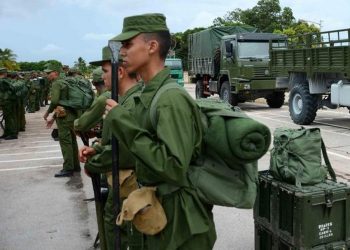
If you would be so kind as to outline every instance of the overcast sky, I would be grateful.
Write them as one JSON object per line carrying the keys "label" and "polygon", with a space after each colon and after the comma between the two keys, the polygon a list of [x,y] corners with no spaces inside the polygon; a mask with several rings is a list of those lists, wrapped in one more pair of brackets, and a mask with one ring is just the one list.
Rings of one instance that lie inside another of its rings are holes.
{"label": "overcast sky", "polygon": [[[223,16],[228,12],[237,8],[246,9],[255,6],[258,0],[185,0],[88,0],[0,0],[0,48],[10,48],[17,56],[17,61],[35,61],[55,59],[72,66],[79,56],[87,62],[101,59],[101,48],[107,44],[108,39],[121,32],[123,19],[127,16],[152,12],[158,12],[166,15],[168,26],[171,32],[183,32],[189,28],[210,26],[216,17]],[[280,0],[281,7],[291,7],[295,18],[308,20],[322,25],[322,31],[338,29],[350,28],[350,0]]]}

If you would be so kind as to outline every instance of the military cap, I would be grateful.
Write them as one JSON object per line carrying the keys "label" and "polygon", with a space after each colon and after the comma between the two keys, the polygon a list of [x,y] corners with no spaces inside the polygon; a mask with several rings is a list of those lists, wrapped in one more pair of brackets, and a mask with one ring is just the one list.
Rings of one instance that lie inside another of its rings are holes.
{"label": "military cap", "polygon": [[163,14],[157,13],[151,13],[149,14],[137,15],[124,18],[122,33],[111,39],[111,40],[116,41],[123,41],[128,40],[136,36],[141,33],[151,33],[161,31],[169,31],[169,30],[166,24],[166,18]]}
{"label": "military cap", "polygon": [[100,66],[105,62],[111,61],[112,59],[112,54],[110,49],[107,45],[106,47],[103,47],[102,52],[102,60],[98,61],[94,61],[90,62],[91,65]]}
{"label": "military cap", "polygon": [[46,68],[47,67],[44,71],[44,72],[49,73],[53,71],[61,72],[62,68],[62,66],[58,64],[54,63],[48,63],[50,64],[46,64]]}
{"label": "military cap", "polygon": [[92,82],[93,84],[103,82],[102,76],[103,72],[101,68],[99,67],[100,68],[96,68],[94,71],[93,69],[92,76],[93,77]]}
{"label": "military cap", "polygon": [[7,68],[1,67],[0,68],[0,73],[7,73]]}

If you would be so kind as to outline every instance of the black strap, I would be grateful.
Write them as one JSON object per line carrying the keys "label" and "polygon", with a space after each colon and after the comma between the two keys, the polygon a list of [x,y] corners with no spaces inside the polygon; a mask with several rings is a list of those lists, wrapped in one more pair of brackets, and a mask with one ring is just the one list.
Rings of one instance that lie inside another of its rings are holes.
{"label": "black strap", "polygon": [[334,169],[333,169],[329,160],[327,152],[323,139],[321,137],[321,144],[322,152],[325,163],[327,167],[327,169],[333,181],[335,182],[337,181],[336,179],[336,175]]}

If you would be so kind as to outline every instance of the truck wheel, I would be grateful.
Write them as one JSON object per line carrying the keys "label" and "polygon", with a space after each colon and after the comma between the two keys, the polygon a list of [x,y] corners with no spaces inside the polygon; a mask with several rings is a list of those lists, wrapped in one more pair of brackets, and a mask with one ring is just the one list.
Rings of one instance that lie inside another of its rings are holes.
{"label": "truck wheel", "polygon": [[280,108],[284,103],[284,101],[285,97],[284,92],[274,92],[270,94],[265,98],[267,103],[270,108]]}
{"label": "truck wheel", "polygon": [[227,102],[234,106],[236,106],[238,104],[238,100],[237,95],[231,93],[231,90],[229,82],[225,81],[222,85],[220,91],[220,97],[222,100]]}
{"label": "truck wheel", "polygon": [[294,123],[302,125],[307,125],[313,122],[316,116],[317,111],[318,107],[318,96],[310,94],[308,84],[299,84],[294,86],[289,95],[289,109],[290,115]]}
{"label": "truck wheel", "polygon": [[206,94],[205,96],[204,93],[204,89],[203,82],[200,80],[199,79],[196,83],[195,92],[196,99],[203,98],[207,98]]}

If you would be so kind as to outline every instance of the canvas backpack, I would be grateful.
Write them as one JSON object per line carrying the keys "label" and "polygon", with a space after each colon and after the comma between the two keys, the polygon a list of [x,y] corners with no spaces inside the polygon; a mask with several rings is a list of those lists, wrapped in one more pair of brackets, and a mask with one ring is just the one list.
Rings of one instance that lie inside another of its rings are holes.
{"label": "canvas backpack", "polygon": [[93,92],[91,84],[87,84],[87,83],[78,78],[70,77],[65,77],[63,83],[67,85],[68,92],[67,96],[59,101],[59,105],[61,105],[65,107],[69,107],[76,110],[84,110],[88,109],[91,105],[93,101],[94,97],[94,92]]}
{"label": "canvas backpack", "polygon": [[[225,102],[215,99],[197,99],[195,101],[201,113],[201,118],[204,129],[204,134],[202,139],[203,147],[201,155],[190,165],[188,173],[188,179],[191,187],[195,189],[200,199],[204,202],[208,204],[241,208],[252,208],[254,204],[257,191],[258,175],[257,160],[267,152],[271,139],[270,131],[266,126],[250,118],[238,109]],[[156,104],[161,95],[166,91],[172,89],[180,89],[185,90],[177,84],[170,83],[163,86],[158,90],[151,103],[150,110],[150,117],[153,128],[155,129],[157,121],[156,112]]]}
{"label": "canvas backpack", "polygon": [[[299,187],[302,185],[313,185],[324,181],[327,176],[327,172],[329,172],[332,179],[336,181],[335,173],[330,163],[322,137],[319,128],[313,128],[307,129],[303,127],[299,129],[283,128],[277,128],[274,132],[274,146],[271,151],[270,168],[270,172],[274,178],[293,184]],[[327,166],[322,166],[322,158],[321,151],[326,165]]]}

